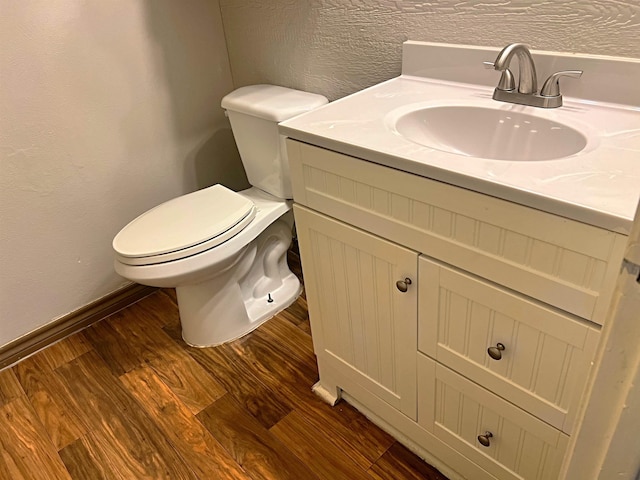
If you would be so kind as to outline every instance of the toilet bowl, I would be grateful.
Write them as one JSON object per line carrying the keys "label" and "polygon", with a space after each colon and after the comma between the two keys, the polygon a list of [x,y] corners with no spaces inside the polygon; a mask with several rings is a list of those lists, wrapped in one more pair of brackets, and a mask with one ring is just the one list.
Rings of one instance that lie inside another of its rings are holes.
{"label": "toilet bowl", "polygon": [[[152,255],[147,252],[126,256],[116,253],[115,269],[118,274],[135,282],[151,286],[176,288],[184,341],[193,346],[214,346],[237,338],[251,331],[295,300],[301,289],[299,281],[286,265],[286,253],[291,241],[293,221],[290,201],[280,200],[254,187],[238,193],[228,192],[251,202],[255,207],[255,217],[232,237],[204,251],[193,253],[177,244],[173,253]],[[137,232],[133,230],[142,223],[136,219],[121,231],[114,240],[114,249],[118,252],[127,251],[127,233],[133,238]],[[185,198],[179,197],[156,208],[144,215],[156,214],[157,223],[162,223],[162,217],[171,213],[172,205]],[[205,192],[225,187],[216,185],[195,193]],[[166,260],[162,255],[173,255],[172,259]],[[173,230],[171,224],[167,222],[167,230]],[[226,235],[224,230],[219,236]]]}
{"label": "toilet bowl", "polygon": [[151,286],[176,288],[183,338],[188,344],[198,347],[215,346],[238,338],[250,332],[295,301],[301,290],[300,282],[287,265],[286,254],[292,238],[293,222],[291,194],[286,157],[277,129],[277,122],[328,103],[322,96],[274,86],[260,85],[238,89],[223,99],[223,106],[228,112],[236,141],[252,187],[240,192],[234,192],[221,185],[215,185],[168,201],[139,216],[122,229],[113,240],[115,271],[122,276],[137,283]]}

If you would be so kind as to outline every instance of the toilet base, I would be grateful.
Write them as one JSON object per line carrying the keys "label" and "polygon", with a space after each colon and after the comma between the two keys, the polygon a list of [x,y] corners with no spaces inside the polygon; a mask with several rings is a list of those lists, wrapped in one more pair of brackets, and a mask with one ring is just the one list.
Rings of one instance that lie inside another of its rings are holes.
{"label": "toilet base", "polygon": [[267,228],[256,240],[249,245],[225,271],[208,280],[195,284],[179,286],[176,289],[184,342],[195,347],[209,347],[223,344],[241,337],[256,329],[263,323],[292,304],[300,294],[302,289],[299,279],[289,270],[286,259],[287,250],[291,242],[291,224],[290,215],[285,215]]}
{"label": "toilet base", "polygon": [[[291,277],[286,278],[280,288],[270,294],[273,301],[269,302],[269,295],[252,300],[244,311],[236,307],[240,305],[227,297],[221,304],[210,305],[208,301],[198,303],[198,292],[194,290],[193,286],[176,288],[178,299],[181,321],[183,325],[182,334],[183,339],[188,345],[199,348],[212,347],[233,341],[250,333],[271,318],[294,303],[299,296],[302,290],[301,284],[296,276],[291,273]],[[185,323],[193,323],[196,328],[184,328]],[[234,323],[221,321],[225,318],[235,318]],[[197,319],[193,318],[192,313],[197,315]],[[193,305],[200,303],[200,307]],[[243,320],[238,322],[238,317]],[[209,301],[215,300],[209,297]]]}

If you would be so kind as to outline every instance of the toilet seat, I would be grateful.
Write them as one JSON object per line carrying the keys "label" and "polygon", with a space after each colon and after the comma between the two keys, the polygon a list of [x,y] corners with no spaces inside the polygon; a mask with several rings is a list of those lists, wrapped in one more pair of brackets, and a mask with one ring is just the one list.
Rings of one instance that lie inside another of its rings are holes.
{"label": "toilet seat", "polygon": [[257,209],[251,200],[219,184],[168,201],[144,213],[125,226],[113,240],[113,247],[119,262],[130,265],[151,265],[184,258],[214,248],[242,231],[255,217]]}

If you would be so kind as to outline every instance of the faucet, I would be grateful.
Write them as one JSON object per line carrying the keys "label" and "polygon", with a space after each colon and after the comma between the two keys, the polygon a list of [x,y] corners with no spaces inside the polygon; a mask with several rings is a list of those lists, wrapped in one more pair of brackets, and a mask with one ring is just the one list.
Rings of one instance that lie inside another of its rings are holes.
{"label": "faucet", "polygon": [[534,62],[528,46],[522,43],[513,43],[505,47],[498,55],[494,63],[494,69],[501,72],[507,70],[514,55],[518,58],[519,69],[518,86],[518,92],[526,95],[535,93],[537,90],[537,77]]}
{"label": "faucet", "polygon": [[[545,108],[555,108],[562,105],[562,96],[559,89],[559,77],[566,76],[577,78],[584,73],[580,70],[570,70],[557,72],[551,75],[544,83],[541,91],[537,93],[537,76],[534,62],[528,46],[522,43],[514,43],[508,45],[500,51],[494,62],[484,62],[486,68],[491,68],[503,72],[498,85],[494,90],[493,99],[506,102]],[[514,55],[518,58],[519,73],[518,78],[518,87],[516,91],[514,77],[509,68],[510,63]]]}

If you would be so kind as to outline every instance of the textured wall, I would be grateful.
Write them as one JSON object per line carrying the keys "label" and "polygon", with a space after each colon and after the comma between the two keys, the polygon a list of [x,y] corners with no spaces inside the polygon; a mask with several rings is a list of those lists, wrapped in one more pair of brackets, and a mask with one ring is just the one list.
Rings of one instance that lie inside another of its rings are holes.
{"label": "textured wall", "polygon": [[126,282],[113,272],[111,238],[133,217],[165,200],[218,180],[243,187],[246,181],[227,122],[220,107],[221,97],[233,88],[217,0],[122,0],[100,1],[70,0],[0,0],[0,235],[0,346],[112,291]]}
{"label": "textured wall", "polygon": [[640,57],[640,1],[635,0],[462,0],[416,1],[366,0],[220,0],[235,87],[264,81],[314,91],[335,99],[400,74],[401,43],[406,39],[500,47],[518,41],[527,43],[536,49],[632,57]]}

